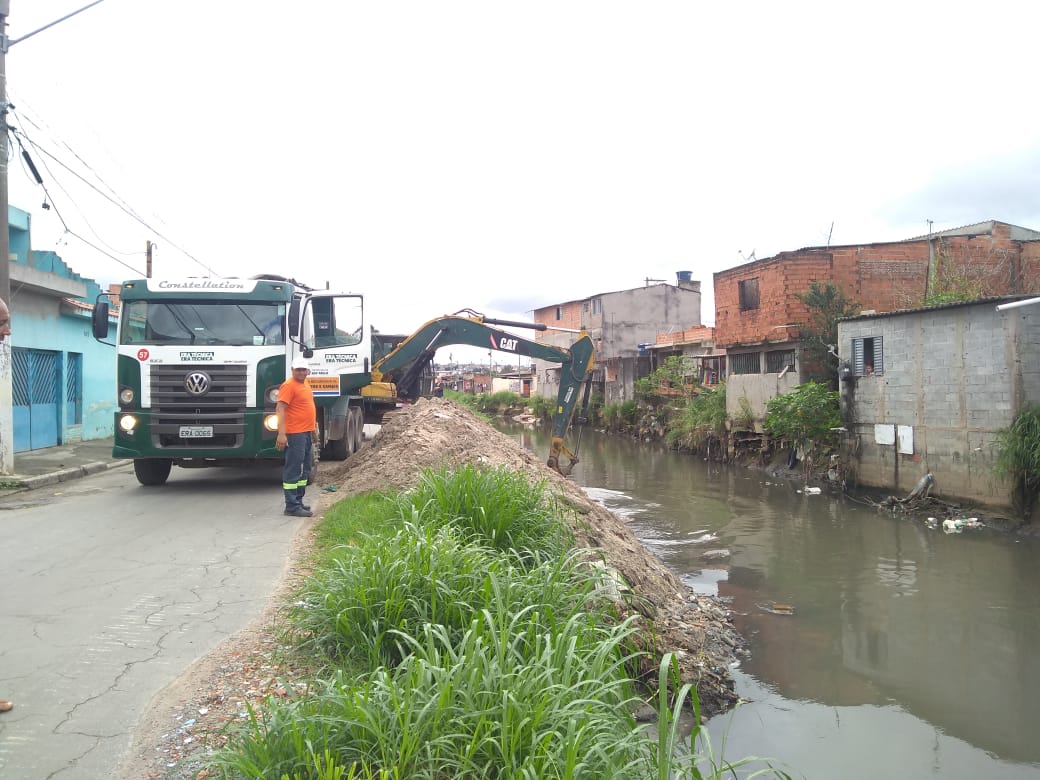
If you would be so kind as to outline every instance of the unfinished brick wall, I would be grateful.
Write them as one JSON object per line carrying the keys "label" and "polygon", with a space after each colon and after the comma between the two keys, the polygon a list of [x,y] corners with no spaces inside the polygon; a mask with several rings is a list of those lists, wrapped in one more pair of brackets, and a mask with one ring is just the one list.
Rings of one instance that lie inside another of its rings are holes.
{"label": "unfinished brick wall", "polygon": [[[804,292],[813,280],[829,281],[834,277],[832,259],[829,252],[804,251],[793,253],[783,253],[772,258],[714,274],[716,317],[715,331],[717,344],[722,347],[746,344],[787,341],[794,335],[793,331],[783,326],[806,321],[808,314],[806,307],[794,297],[794,292]],[[757,279],[759,298],[758,308],[740,310],[740,283]]]}
{"label": "unfinished brick wall", "polygon": [[710,326],[702,326],[690,327],[678,332],[658,333],[654,342],[659,345],[699,343],[709,342],[714,340],[714,328]]}
{"label": "unfinished brick wall", "polygon": [[1023,293],[1035,293],[1040,294],[1040,242],[1027,242],[1022,245],[1022,253],[1020,257],[1020,280]]}
{"label": "unfinished brick wall", "polygon": [[[572,301],[565,303],[541,308],[534,310],[534,323],[539,324],[544,324],[550,327],[560,327],[574,329],[580,329],[582,325],[582,309],[585,301]],[[558,307],[561,311],[561,317],[557,320],[556,313]]]}
{"label": "unfinished brick wall", "polygon": [[[714,275],[717,342],[720,347],[776,342],[796,338],[797,330],[780,326],[807,322],[810,312],[794,295],[807,291],[812,281],[834,284],[863,310],[888,312],[924,306],[929,292],[965,293],[977,297],[1040,293],[1040,242],[1011,240],[1010,225],[995,223],[991,234],[934,238],[932,253],[927,239],[894,243],[805,249],[746,264]],[[740,282],[758,279],[759,308],[740,310]],[[935,271],[931,280],[928,272],[933,259]]]}

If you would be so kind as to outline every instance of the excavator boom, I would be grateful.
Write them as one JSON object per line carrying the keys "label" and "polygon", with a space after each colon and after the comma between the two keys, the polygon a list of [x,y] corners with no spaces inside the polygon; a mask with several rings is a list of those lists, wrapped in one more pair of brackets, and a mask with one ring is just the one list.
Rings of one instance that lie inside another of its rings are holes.
{"label": "excavator boom", "polygon": [[546,325],[487,319],[478,313],[467,311],[430,320],[403,341],[391,352],[373,364],[371,375],[373,384],[388,382],[396,384],[396,394],[412,401],[420,395],[419,379],[439,348],[451,345],[466,345],[535,358],[561,364],[560,386],[553,420],[551,446],[547,465],[561,473],[565,473],[559,462],[562,454],[569,458],[566,474],[579,459],[565,446],[565,438],[573,417],[582,384],[590,381],[594,360],[594,346],[590,337],[583,330],[570,348],[557,347],[521,337],[491,326],[498,325],[545,330]]}

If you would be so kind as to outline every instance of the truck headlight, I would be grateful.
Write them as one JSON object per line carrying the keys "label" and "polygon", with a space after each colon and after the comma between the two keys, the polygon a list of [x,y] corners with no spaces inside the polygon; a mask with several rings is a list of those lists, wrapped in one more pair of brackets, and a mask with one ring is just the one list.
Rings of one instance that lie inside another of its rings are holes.
{"label": "truck headlight", "polygon": [[270,414],[265,416],[264,421],[264,427],[268,430],[273,432],[278,430],[278,419],[276,414]]}
{"label": "truck headlight", "polygon": [[119,396],[119,403],[123,406],[128,406],[134,401],[135,395],[134,390],[129,387],[124,387],[120,389]]}
{"label": "truck headlight", "polygon": [[277,385],[268,389],[266,393],[266,397],[268,402],[272,404],[276,404],[278,400],[279,390],[280,389]]}
{"label": "truck headlight", "polygon": [[136,418],[132,415],[127,414],[122,416],[119,421],[119,427],[123,432],[130,433],[135,429],[137,422]]}

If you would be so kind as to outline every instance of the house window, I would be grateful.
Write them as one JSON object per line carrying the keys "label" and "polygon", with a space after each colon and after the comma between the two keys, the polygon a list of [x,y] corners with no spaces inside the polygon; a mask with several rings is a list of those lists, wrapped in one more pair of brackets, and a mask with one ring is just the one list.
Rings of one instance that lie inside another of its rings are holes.
{"label": "house window", "polygon": [[597,298],[592,300],[592,311],[593,315],[602,313],[602,305],[601,300]]}
{"label": "house window", "polygon": [[795,364],[795,350],[780,350],[770,351],[766,353],[766,373],[780,373],[786,368],[794,368]]}
{"label": "house window", "polygon": [[739,305],[741,311],[759,309],[759,280],[755,278],[738,282],[739,296]]}
{"label": "house window", "polygon": [[877,335],[876,337],[852,338],[852,356],[853,374],[859,377],[883,374],[884,372],[882,337]]}
{"label": "house window", "polygon": [[562,320],[562,308],[561,306],[557,306],[556,308],[555,306],[555,319],[558,321]]}
{"label": "house window", "polygon": [[761,373],[761,361],[759,352],[732,354],[728,356],[730,371],[733,375],[740,374],[757,374]]}

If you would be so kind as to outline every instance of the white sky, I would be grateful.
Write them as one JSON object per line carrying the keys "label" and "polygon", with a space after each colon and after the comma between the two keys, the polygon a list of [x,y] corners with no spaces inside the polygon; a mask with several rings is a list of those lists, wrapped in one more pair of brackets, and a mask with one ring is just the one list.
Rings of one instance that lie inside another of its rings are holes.
{"label": "white sky", "polygon": [[[143,274],[145,241],[156,241],[155,276],[281,273],[313,285],[365,293],[371,322],[383,332],[410,332],[430,318],[469,307],[494,318],[529,319],[534,308],[692,271],[705,290],[703,321],[713,323],[712,273],[778,252],[827,243],[846,244],[900,239],[989,218],[1040,229],[1040,107],[1036,101],[1038,5],[1018,2],[667,2],[350,2],[342,0],[109,0],[11,47],[6,60],[13,126],[24,131],[55,208],[43,211],[44,192],[30,180],[15,150],[10,177],[10,203],[33,213],[33,247],[56,250],[77,272],[105,283]],[[8,35],[15,40],[83,6],[90,0],[11,0]],[[150,230],[86,187],[63,164],[135,211]],[[66,227],[135,269],[131,270],[66,232]]]}

